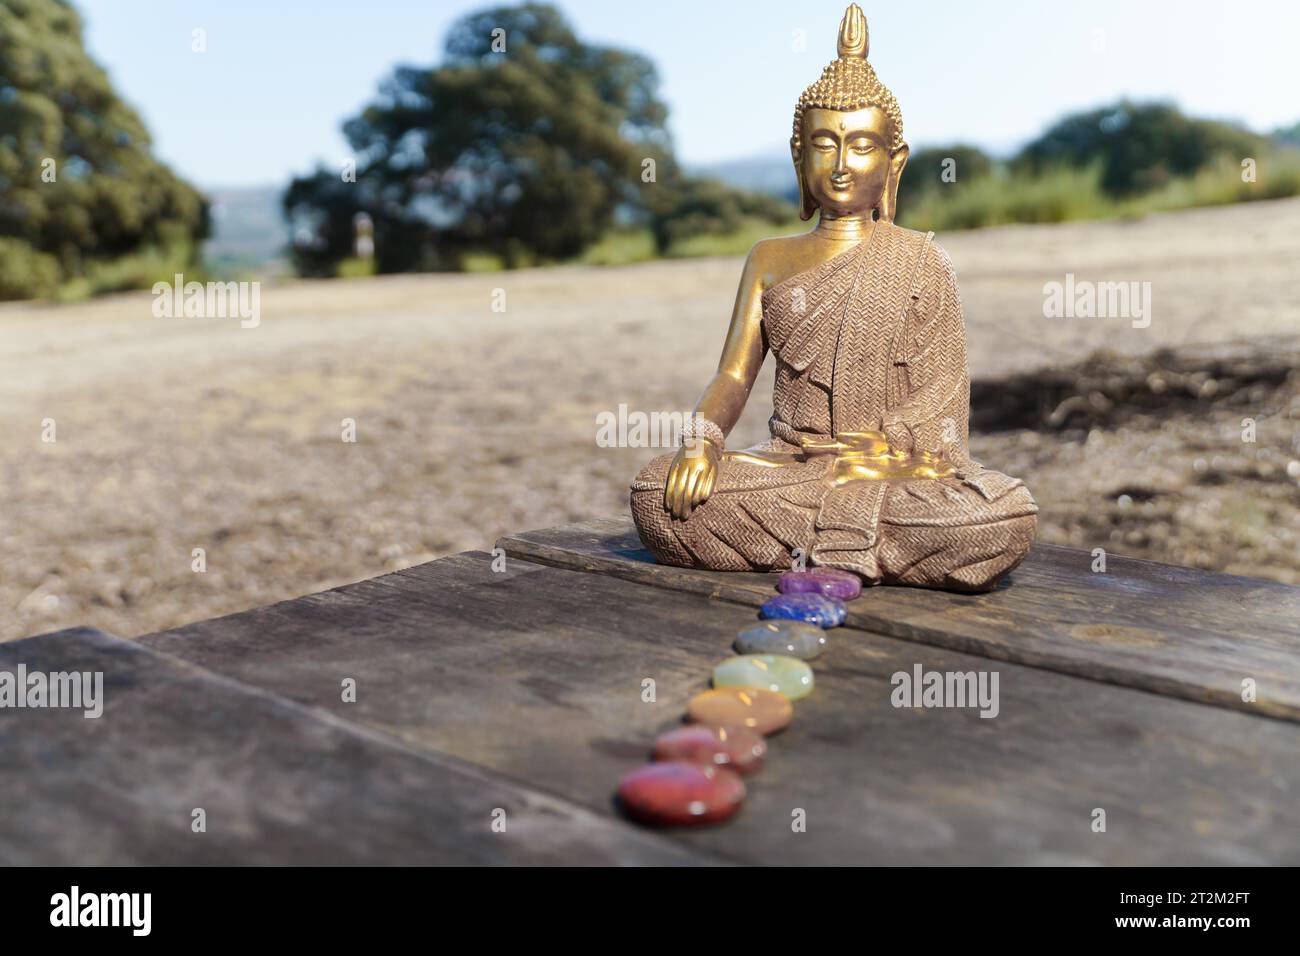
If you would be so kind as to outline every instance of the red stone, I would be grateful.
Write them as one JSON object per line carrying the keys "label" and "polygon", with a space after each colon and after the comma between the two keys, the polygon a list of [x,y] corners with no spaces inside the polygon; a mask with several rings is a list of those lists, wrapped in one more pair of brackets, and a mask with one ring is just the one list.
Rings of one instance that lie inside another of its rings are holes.
{"label": "red stone", "polygon": [[625,775],[620,782],[617,793],[620,804],[627,815],[641,822],[659,825],[689,825],[721,822],[731,816],[740,808],[745,796],[745,785],[737,774],[727,769],[675,761],[650,763]]}
{"label": "red stone", "polygon": [[718,727],[695,724],[666,732],[657,738],[654,749],[654,759],[660,761],[679,761],[731,769],[743,774],[753,773],[760,769],[766,752],[766,743],[759,733],[740,727]]}

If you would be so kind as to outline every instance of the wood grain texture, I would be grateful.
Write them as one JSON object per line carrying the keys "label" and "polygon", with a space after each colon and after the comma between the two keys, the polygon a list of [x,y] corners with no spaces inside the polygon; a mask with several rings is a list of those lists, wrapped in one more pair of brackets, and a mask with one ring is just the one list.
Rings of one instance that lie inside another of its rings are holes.
{"label": "wood grain texture", "polygon": [[[830,649],[814,663],[818,689],[797,705],[793,725],[772,740],[766,767],[747,781],[751,793],[739,816],[721,828],[669,831],[660,837],[706,858],[758,863],[845,864],[1077,863],[1082,864],[1300,863],[1300,737],[1292,724],[844,627],[830,633]],[[673,593],[618,578],[511,559],[496,573],[487,554],[464,554],[289,602],[143,637],[139,643],[407,745],[587,810],[609,828],[645,833],[618,819],[611,801],[620,774],[644,762],[656,733],[675,725],[741,628],[755,619],[751,600],[719,601],[687,589]],[[891,675],[917,666],[939,671],[998,671],[1001,712],[988,720],[969,709],[903,709],[891,705]],[[338,687],[345,676],[357,680],[357,702],[342,703]],[[1107,811],[1107,833],[1090,830],[1095,807]],[[806,814],[807,832],[792,831],[799,810]],[[654,701],[643,699],[647,680],[654,681]]]}
{"label": "wood grain texture", "polygon": [[[1110,555],[1105,573],[1093,573],[1091,552],[1040,544],[997,590],[977,596],[899,587],[871,588],[850,605],[847,626],[926,644],[1286,720],[1300,721],[1300,589],[1272,582],[1201,571]],[[775,575],[702,571],[658,565],[640,543],[630,518],[616,518],[505,537],[497,544],[510,555],[554,566],[603,574],[674,591],[757,607],[774,593]],[[1242,701],[1243,680],[1255,681],[1257,700]]]}
{"label": "wood grain texture", "polygon": [[[497,775],[324,714],[96,630],[77,629],[0,645],[0,670],[15,672],[20,661],[31,671],[103,671],[105,704],[102,717],[87,720],[79,709],[0,709],[0,777],[5,788],[0,817],[0,864],[72,865],[397,864],[687,864],[718,860]],[[206,811],[206,833],[191,832],[192,810]],[[506,832],[490,829],[495,808],[506,810]]]}

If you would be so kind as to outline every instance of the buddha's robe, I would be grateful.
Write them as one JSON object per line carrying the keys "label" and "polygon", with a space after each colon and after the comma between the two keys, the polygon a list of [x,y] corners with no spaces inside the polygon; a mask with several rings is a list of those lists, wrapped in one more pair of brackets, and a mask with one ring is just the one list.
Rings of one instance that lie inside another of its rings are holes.
{"label": "buddha's robe", "polygon": [[[968,456],[969,382],[961,305],[950,259],[929,235],[878,222],[869,239],[824,263],[770,287],[762,296],[764,341],[777,360],[771,439],[744,451],[724,453],[712,495],[683,522],[663,509],[664,486],[673,454],[656,457],[632,482],[631,508],[642,541],[661,563],[718,570],[789,569],[799,548],[810,563],[853,571],[870,583],[892,583],[972,591],[988,589],[1023,559],[1033,539],[1037,507],[1022,481],[982,467]],[[884,432],[893,448],[942,453],[953,467],[951,477],[836,481],[835,455],[804,453],[803,443],[869,431]]]}

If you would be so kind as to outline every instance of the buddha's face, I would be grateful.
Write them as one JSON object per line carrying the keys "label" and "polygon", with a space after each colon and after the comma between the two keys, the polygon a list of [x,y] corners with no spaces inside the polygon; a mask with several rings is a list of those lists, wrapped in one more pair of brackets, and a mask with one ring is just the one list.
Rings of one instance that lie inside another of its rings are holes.
{"label": "buddha's face", "polygon": [[901,164],[896,162],[890,151],[893,130],[887,114],[876,106],[846,111],[817,108],[807,110],[803,115],[802,148],[798,160],[804,183],[810,197],[825,213],[838,217],[868,214],[880,204],[894,166],[901,172]]}

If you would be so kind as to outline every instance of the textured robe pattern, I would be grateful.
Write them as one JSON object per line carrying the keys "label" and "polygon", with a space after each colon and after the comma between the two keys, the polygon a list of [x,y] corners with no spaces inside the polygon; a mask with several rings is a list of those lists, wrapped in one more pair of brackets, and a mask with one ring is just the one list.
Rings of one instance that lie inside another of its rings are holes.
{"label": "textured robe pattern", "polygon": [[[987,590],[1021,560],[1032,541],[1038,508],[1022,482],[972,462],[968,450],[969,382],[961,305],[950,259],[929,235],[878,222],[869,239],[820,265],[774,285],[762,294],[765,343],[777,359],[771,439],[747,451],[785,461],[775,468],[725,452],[713,494],[683,522],[664,511],[662,495],[673,454],[656,457],[632,482],[631,508],[642,541],[661,563],[719,570],[788,569],[800,548],[812,564],[853,570],[870,583],[895,583],[963,590]],[[942,451],[958,470],[952,478],[831,482],[832,455],[803,456],[800,436],[823,438],[861,431],[884,431],[895,448]]]}

